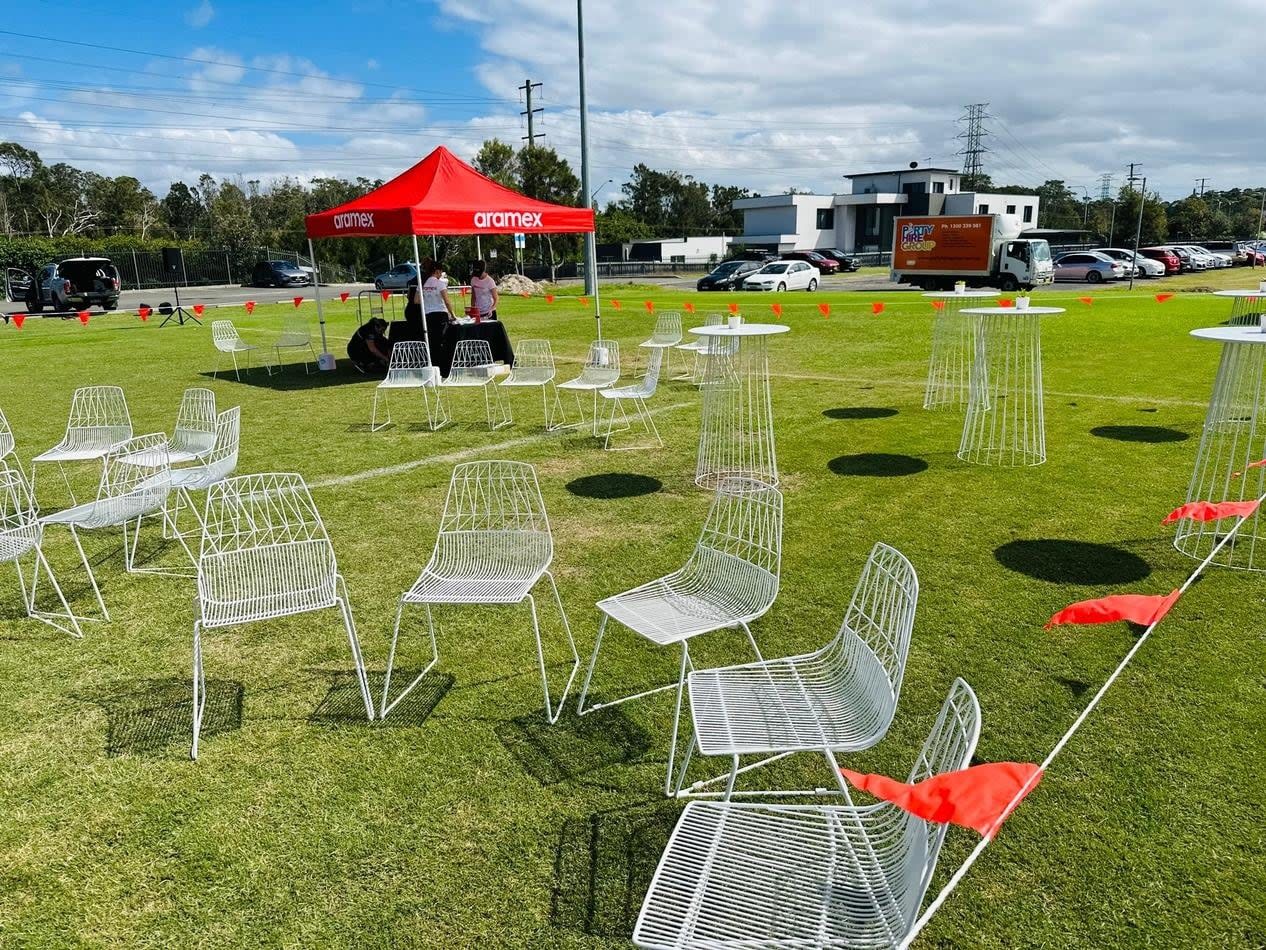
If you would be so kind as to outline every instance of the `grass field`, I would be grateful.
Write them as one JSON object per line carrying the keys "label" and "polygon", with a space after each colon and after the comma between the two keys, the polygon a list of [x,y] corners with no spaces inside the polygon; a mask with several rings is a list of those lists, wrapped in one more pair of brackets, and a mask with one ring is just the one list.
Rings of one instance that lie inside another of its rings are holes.
{"label": "grass field", "polygon": [[[625,947],[645,888],[680,807],[661,796],[672,703],[667,696],[547,727],[526,609],[439,610],[441,671],[383,725],[364,723],[341,628],[334,612],[216,632],[205,643],[211,703],[199,762],[188,761],[192,581],[124,574],[118,535],[88,538],[113,623],[91,626],[81,643],[22,617],[12,571],[0,571],[0,943],[6,946]],[[1134,293],[1096,290],[1089,308],[1065,293],[1045,298],[1070,309],[1043,324],[1049,464],[1033,470],[981,469],[956,461],[961,417],[921,409],[932,310],[914,294],[785,296],[787,334],[772,343],[779,459],[786,499],[783,585],[776,605],[754,628],[767,657],[818,646],[834,634],[863,560],[876,539],[898,546],[917,567],[923,590],[901,703],[890,737],[851,766],[903,777],[955,675],[974,685],[984,710],[979,759],[1040,761],[1137,636],[1125,625],[1043,631],[1045,619],[1068,602],[1114,592],[1168,593],[1193,566],[1173,550],[1160,518],[1183,500],[1219,352],[1186,331],[1226,320],[1227,301],[1186,293],[1159,305],[1151,294],[1180,285],[1141,284]],[[347,578],[373,684],[380,684],[395,605],[429,555],[451,467],[457,459],[511,457],[536,464],[555,532],[555,569],[582,655],[593,646],[596,600],[673,568],[686,558],[710,499],[692,484],[700,399],[691,385],[671,382],[654,399],[664,450],[606,453],[583,433],[542,434],[539,395],[518,395],[513,428],[487,433],[477,392],[449,400],[458,425],[436,434],[416,429],[421,406],[396,398],[394,429],[366,432],[373,383],[351,373],[210,379],[217,362],[206,328],[160,328],[123,315],[0,327],[0,403],[16,431],[22,462],[59,439],[73,388],[89,383],[125,386],[137,433],[170,428],[183,389],[209,384],[223,407],[242,405],[241,472],[300,471],[312,486]],[[920,947],[1258,947],[1266,945],[1262,591],[1260,578],[1216,571],[1190,591],[927,931]],[[502,314],[514,338],[549,336],[567,374],[582,360],[594,327],[576,301],[507,300]],[[647,649],[616,629],[594,683],[600,695],[675,677],[676,653]],[[727,300],[621,287],[603,325],[632,355],[650,330],[643,299],[666,309],[694,299],[701,313]],[[47,550],[84,611],[89,605],[67,536],[50,529]],[[692,649],[701,666],[749,659],[740,638],[710,635]],[[229,312],[248,337],[265,340],[284,308]],[[829,783],[820,759],[807,756],[765,779]],[[976,841],[972,832],[950,830],[937,887]],[[331,349],[340,354],[354,323],[351,307],[329,306]],[[545,634],[563,675],[559,621],[546,609]],[[417,635],[403,645],[403,668],[421,667],[426,651]],[[766,318],[771,297],[737,297],[750,320]],[[149,556],[174,564],[150,527]],[[45,507],[61,502],[49,477]]]}

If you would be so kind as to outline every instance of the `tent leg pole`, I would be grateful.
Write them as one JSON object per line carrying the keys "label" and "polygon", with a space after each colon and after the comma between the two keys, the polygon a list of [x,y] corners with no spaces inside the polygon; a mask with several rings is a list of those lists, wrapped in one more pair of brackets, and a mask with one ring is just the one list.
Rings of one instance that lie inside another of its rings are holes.
{"label": "tent leg pole", "polygon": [[[418,299],[419,309],[423,311],[422,329],[423,333],[423,339],[429,359],[430,350],[426,320],[425,307],[423,307],[422,286],[424,278],[422,272],[422,263],[419,251],[418,237],[415,233],[412,237],[414,262],[415,260],[418,270]],[[406,288],[406,302],[407,300],[407,286]]]}
{"label": "tent leg pole", "polygon": [[318,358],[319,369],[325,371],[333,371],[337,368],[335,359],[328,349],[326,330],[320,287],[320,275],[313,242],[310,237],[308,241],[309,255],[312,262],[314,291],[321,337],[322,351]]}

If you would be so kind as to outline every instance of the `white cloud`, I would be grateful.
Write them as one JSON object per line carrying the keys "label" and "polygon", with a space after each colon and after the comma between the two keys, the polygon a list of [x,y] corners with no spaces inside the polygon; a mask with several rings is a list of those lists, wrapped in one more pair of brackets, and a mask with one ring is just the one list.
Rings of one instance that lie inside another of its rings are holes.
{"label": "white cloud", "polygon": [[366,61],[366,68],[372,71],[376,71],[379,69],[380,65],[377,59],[371,58]]}
{"label": "white cloud", "polygon": [[185,21],[191,28],[198,29],[206,27],[213,19],[215,15],[215,10],[210,0],[202,0],[199,4],[186,12]]}

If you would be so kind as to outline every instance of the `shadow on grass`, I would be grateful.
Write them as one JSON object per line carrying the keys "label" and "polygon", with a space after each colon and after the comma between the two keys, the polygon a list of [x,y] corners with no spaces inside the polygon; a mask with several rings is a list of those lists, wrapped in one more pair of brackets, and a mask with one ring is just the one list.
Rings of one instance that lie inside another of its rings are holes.
{"label": "shadow on grass", "polygon": [[1157,426],[1125,425],[1098,426],[1089,431],[1096,437],[1118,441],[1151,444],[1182,442],[1190,438],[1189,434],[1172,428]]}
{"label": "shadow on grass", "polygon": [[1070,540],[1039,539],[1011,541],[995,549],[995,558],[1003,567],[1035,579],[1059,584],[1112,585],[1131,583],[1147,578],[1153,572],[1148,562],[1134,553],[1115,546]]}
{"label": "shadow on grass", "polygon": [[682,808],[676,802],[664,801],[630,808],[602,811],[563,823],[555,855],[555,881],[551,899],[550,921],[555,928],[606,938],[628,940],[655,869]]}
{"label": "shadow on grass", "polygon": [[906,455],[875,453],[864,453],[854,455],[840,456],[829,461],[828,467],[834,474],[844,476],[885,477],[899,477],[917,474],[928,469],[929,464],[925,459]]}
{"label": "shadow on grass", "polygon": [[575,479],[567,483],[565,487],[572,494],[581,497],[604,500],[644,496],[656,493],[662,489],[663,483],[658,479],[648,475],[629,473],[603,473]]}
{"label": "shadow on grass", "polygon": [[368,375],[360,373],[345,360],[339,362],[336,370],[331,372],[316,371],[305,375],[300,364],[286,364],[270,376],[261,368],[243,369],[238,380],[230,367],[227,371],[205,371],[200,374],[206,379],[283,392],[310,390],[357,384],[376,384],[384,379],[382,375]]}
{"label": "shadow on grass", "polygon": [[498,722],[493,728],[497,738],[525,771],[543,785],[560,784],[613,765],[626,764],[641,758],[650,748],[650,735],[618,708],[607,709],[581,717],[575,714],[573,703],[568,705],[557,723],[551,726],[542,710]]}
{"label": "shadow on grass", "polygon": [[1090,684],[1082,680],[1064,677],[1055,677],[1055,682],[1067,689],[1074,698],[1081,698],[1090,688]]}
{"label": "shadow on grass", "polygon": [[886,418],[898,415],[899,409],[888,407],[843,407],[824,410],[821,414],[827,418],[837,420],[861,420]]}
{"label": "shadow on grass", "polygon": [[[335,673],[330,687],[318,706],[308,717],[309,724],[328,726],[357,726],[370,727],[356,675],[351,670]],[[416,727],[423,726],[454,685],[455,679],[451,674],[432,672],[427,674],[409,694],[393,709],[385,720],[375,720],[371,726],[385,728]],[[418,670],[395,669],[392,675],[393,699],[417,676]],[[384,677],[384,673],[370,673],[368,679],[376,716],[380,706]],[[313,671],[329,676],[329,671]]]}
{"label": "shadow on grass", "polygon": [[[193,727],[193,702],[192,685],[189,679],[165,678],[130,682],[111,692],[86,698],[104,709],[108,722],[105,749],[107,756],[142,755],[161,751],[175,742],[191,743]],[[240,682],[208,679],[206,701],[201,731],[202,739],[241,729],[244,688]]]}

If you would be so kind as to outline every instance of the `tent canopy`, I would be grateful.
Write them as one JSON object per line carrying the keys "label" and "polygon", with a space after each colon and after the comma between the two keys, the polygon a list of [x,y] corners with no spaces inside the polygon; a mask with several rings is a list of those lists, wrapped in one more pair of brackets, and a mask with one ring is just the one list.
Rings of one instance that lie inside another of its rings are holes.
{"label": "tent canopy", "polygon": [[453,155],[441,145],[419,163],[377,189],[351,202],[305,217],[306,232],[309,239],[334,237],[538,233],[573,233],[594,231],[594,214],[591,208],[576,208],[535,200],[496,183]]}

